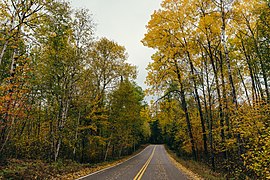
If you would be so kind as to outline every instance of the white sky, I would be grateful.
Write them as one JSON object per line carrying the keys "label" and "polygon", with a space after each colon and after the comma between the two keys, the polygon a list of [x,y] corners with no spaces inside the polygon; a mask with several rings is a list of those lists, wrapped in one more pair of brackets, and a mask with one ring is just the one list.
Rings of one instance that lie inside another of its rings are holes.
{"label": "white sky", "polygon": [[138,85],[144,89],[147,87],[144,83],[147,73],[145,69],[151,60],[151,56],[154,52],[153,50],[143,46],[140,41],[143,39],[144,35],[147,31],[145,27],[154,11],[159,9],[161,4],[162,0],[70,0],[72,7],[79,8],[88,8],[93,15],[94,22],[98,25],[97,26],[95,35],[99,37],[105,37],[116,42],[120,45],[125,46],[127,52],[129,56],[128,61],[129,62],[138,67],[138,76],[137,81]]}

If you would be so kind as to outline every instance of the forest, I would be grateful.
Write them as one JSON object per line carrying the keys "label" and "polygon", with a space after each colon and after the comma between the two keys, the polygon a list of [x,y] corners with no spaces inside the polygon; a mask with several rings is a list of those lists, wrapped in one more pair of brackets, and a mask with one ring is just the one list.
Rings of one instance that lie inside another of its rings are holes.
{"label": "forest", "polygon": [[269,85],[270,79],[270,0],[163,0],[161,8],[153,13],[147,27],[147,33],[142,41],[144,45],[156,50],[148,67],[148,74],[146,82],[150,87],[147,91],[148,94],[156,95],[159,99],[152,102],[149,111],[154,121],[156,134],[161,134],[154,140],[166,143],[182,157],[190,157],[197,161],[203,162],[211,167],[213,171],[226,172],[227,178],[240,179],[270,179],[270,173],[270,103]]}
{"label": "forest", "polygon": [[[80,163],[98,163],[133,153],[143,144],[152,143],[164,143],[181,157],[206,164],[214,171],[226,174],[226,178],[245,179],[270,179],[270,57],[270,0],[163,0],[161,7],[154,12],[146,28],[147,32],[142,39],[142,45],[156,50],[147,68],[148,74],[146,80],[148,87],[145,91],[136,84],[137,67],[129,63],[125,47],[105,37],[95,37],[96,23],[88,9],[73,9],[68,1],[50,0],[0,0],[0,151],[0,166],[8,162],[10,158],[39,160],[50,163],[62,160],[70,160]],[[145,96],[157,97],[149,103],[145,102]]]}
{"label": "forest", "polygon": [[69,2],[53,0],[0,0],[0,21],[1,25],[0,38],[0,135],[0,158],[2,163],[9,158],[26,159],[38,159],[51,162],[61,159],[70,159],[82,163],[94,163],[129,154],[135,150],[138,146],[146,141],[150,133],[150,129],[143,112],[146,107],[143,90],[135,82],[137,71],[136,67],[127,62],[128,57],[125,47],[105,37],[99,38],[94,36],[96,25],[88,9],[72,9]]}

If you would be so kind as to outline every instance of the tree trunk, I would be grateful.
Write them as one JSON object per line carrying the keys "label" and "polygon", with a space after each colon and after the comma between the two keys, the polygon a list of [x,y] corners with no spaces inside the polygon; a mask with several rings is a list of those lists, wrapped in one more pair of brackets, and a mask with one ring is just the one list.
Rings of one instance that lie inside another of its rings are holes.
{"label": "tree trunk", "polygon": [[[225,107],[223,107],[223,111],[226,124],[227,127],[226,132],[227,130],[227,135],[230,139],[231,135],[230,126],[229,117],[229,113],[227,97],[226,93],[227,93],[226,91],[225,80],[223,68],[223,58],[221,50],[220,53],[220,69],[222,85],[222,92],[223,102],[225,105]],[[226,154],[224,154],[225,159],[226,158]],[[224,134],[224,131],[223,132]],[[225,140],[225,137],[224,138]]]}
{"label": "tree trunk", "polygon": [[[188,58],[190,66],[192,79],[193,80],[195,95],[196,100],[199,112],[201,123],[202,130],[203,136],[204,152],[206,157],[208,156],[207,139],[205,125],[205,121],[203,115],[200,99],[197,87],[196,78],[195,80],[194,66],[192,61],[190,55],[189,51],[187,51]],[[186,41],[185,42],[186,44]]]}
{"label": "tree trunk", "polygon": [[76,126],[75,133],[75,141],[73,151],[73,156],[75,160],[76,158],[76,149],[78,137],[78,128],[80,123],[80,119],[81,113],[79,110],[79,113]]}
{"label": "tree trunk", "polygon": [[122,151],[123,147],[124,146],[120,145],[119,156],[118,157],[120,158],[122,154]]}
{"label": "tree trunk", "polygon": [[69,97],[64,104],[61,110],[61,117],[59,122],[58,123],[58,135],[59,135],[56,146],[55,157],[54,156],[55,161],[56,161],[59,155],[60,148],[62,143],[63,135],[63,130],[66,122],[68,110],[69,108]]}
{"label": "tree trunk", "polygon": [[[211,90],[209,80],[209,76],[208,67],[207,58],[205,61],[206,77],[208,97],[209,113],[208,118],[209,116],[209,125],[208,123],[209,129],[209,141],[210,145],[211,161],[212,170],[215,171],[216,167],[215,169],[215,158],[213,144],[213,134],[212,130],[213,126],[212,107],[212,101]],[[206,110],[207,112],[207,107]]]}
{"label": "tree trunk", "polygon": [[261,65],[262,74],[264,82],[265,90],[267,100],[268,104],[270,101],[270,97],[268,83],[268,78],[266,70],[266,66],[263,61],[263,58],[261,54],[260,50],[258,46],[258,41],[255,36],[255,35],[250,26],[248,22],[247,23],[248,29],[249,29],[252,35],[253,43],[254,43],[255,51],[257,55],[257,56],[259,59],[260,67]]}
{"label": "tree trunk", "polygon": [[61,134],[58,140],[56,149],[54,158],[54,162],[55,160],[56,162],[59,155],[60,148],[62,141],[62,136]]}
{"label": "tree trunk", "polygon": [[242,50],[245,56],[245,59],[247,63],[249,71],[250,79],[251,77],[252,87],[252,95],[253,101],[257,101],[258,99],[257,91],[256,89],[255,80],[251,64],[251,60],[249,59],[251,59],[247,52],[246,53],[246,49],[244,43],[242,39],[242,35],[240,38],[241,38],[241,42]]}
{"label": "tree trunk", "polygon": [[177,75],[179,84],[180,86],[180,91],[181,105],[183,110],[185,114],[185,117],[188,129],[188,133],[189,135],[190,141],[192,148],[192,153],[195,160],[197,161],[197,157],[196,153],[195,144],[192,131],[192,128],[188,111],[187,106],[185,95],[184,88],[182,82],[180,71],[178,66],[177,63],[176,59],[174,59],[174,63],[176,70]]}
{"label": "tree trunk", "polygon": [[240,69],[238,69],[238,73],[244,88],[244,89],[247,99],[249,105],[251,108],[251,104],[247,89],[247,88],[244,81],[243,77],[242,77]]}
{"label": "tree trunk", "polygon": [[3,59],[5,51],[7,47],[8,41],[5,41],[5,42],[2,49],[0,56],[0,66],[1,66]]}
{"label": "tree trunk", "polygon": [[[220,7],[222,24],[221,29],[221,44],[223,45],[225,57],[227,68],[229,80],[231,88],[232,97],[233,99],[233,103],[235,107],[235,113],[237,113],[238,107],[237,97],[235,87],[233,80],[232,73],[231,65],[230,61],[229,54],[227,46],[226,37],[226,26],[225,9],[223,0],[220,0]],[[237,134],[238,153],[239,157],[241,157],[242,152],[241,143],[240,145],[241,137],[239,131]],[[238,124],[236,128],[238,129]]]}
{"label": "tree trunk", "polygon": [[105,152],[104,161],[108,160],[107,159],[108,154],[111,142],[112,138],[112,133],[111,133],[108,144],[107,145],[106,151]]}

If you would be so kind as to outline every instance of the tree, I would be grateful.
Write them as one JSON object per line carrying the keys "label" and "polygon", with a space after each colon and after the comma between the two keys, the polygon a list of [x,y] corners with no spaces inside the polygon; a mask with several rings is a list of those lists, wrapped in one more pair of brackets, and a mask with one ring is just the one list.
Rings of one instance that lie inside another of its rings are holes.
{"label": "tree", "polygon": [[[142,41],[144,45],[156,50],[152,57],[153,62],[148,67],[147,83],[151,86],[150,93],[161,94],[160,103],[169,103],[178,100],[185,115],[187,130],[185,135],[189,137],[191,148],[185,149],[185,145],[181,144],[180,152],[184,149],[188,153],[192,153],[195,158],[197,154],[208,160],[207,153],[210,147],[210,161],[213,170],[226,168],[227,172],[240,176],[247,175],[244,157],[247,150],[246,145],[252,142],[242,131],[250,129],[245,124],[251,119],[255,120],[252,127],[258,127],[258,121],[250,114],[257,112],[257,105],[264,107],[268,102],[268,77],[267,62],[262,54],[267,54],[268,50],[267,41],[268,21],[265,17],[270,7],[263,1],[256,1],[194,0],[190,1],[180,0],[163,1],[160,9],[154,12],[147,26],[147,33]],[[172,147],[180,142],[176,140],[177,134],[172,134],[173,138],[169,135],[172,123],[168,120],[164,120],[165,124],[161,126],[164,132],[163,136],[170,139],[169,143]],[[166,114],[170,120],[174,118],[166,105],[159,105],[157,111]],[[200,121],[201,131],[198,130],[198,117]],[[204,155],[200,154],[201,148],[203,143]],[[245,107],[248,112],[242,113],[242,107]],[[265,127],[261,126],[260,132],[264,132]],[[260,161],[261,168],[266,162]],[[256,174],[254,170],[248,169],[253,171],[252,175]],[[255,133],[258,138],[262,136]],[[223,158],[218,160],[215,156]],[[259,31],[263,34],[261,38]],[[181,130],[178,126],[174,128]],[[175,113],[181,114],[177,110]],[[173,126],[177,126],[176,122]]]}
{"label": "tree", "polygon": [[40,18],[41,12],[44,8],[45,2],[37,1],[19,1],[10,0],[6,1],[0,2],[0,20],[1,28],[0,35],[0,65],[1,69],[0,74],[0,81],[1,91],[0,95],[1,103],[1,124],[0,128],[1,132],[1,146],[0,152],[3,153],[5,146],[10,140],[11,135],[14,131],[15,124],[20,123],[19,119],[27,116],[26,112],[30,107],[27,99],[30,88],[29,79],[31,76],[31,64],[27,54],[29,38],[32,39],[35,28],[35,25]]}
{"label": "tree", "polygon": [[118,151],[119,156],[121,156],[123,150],[131,148],[135,150],[136,145],[140,144],[146,137],[144,137],[144,132],[143,132],[145,124],[144,120],[140,114],[144,106],[143,102],[144,96],[142,89],[133,82],[132,82],[127,79],[120,81],[118,87],[113,91],[111,95],[109,123],[110,136],[106,151],[105,160],[107,157],[108,151],[112,143],[113,147],[114,145],[113,151]]}

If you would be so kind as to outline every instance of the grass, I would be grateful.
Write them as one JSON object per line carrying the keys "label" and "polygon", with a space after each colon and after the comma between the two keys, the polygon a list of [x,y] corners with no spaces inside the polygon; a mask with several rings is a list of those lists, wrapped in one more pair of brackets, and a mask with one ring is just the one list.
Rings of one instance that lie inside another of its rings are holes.
{"label": "grass", "polygon": [[24,160],[12,159],[8,159],[6,165],[2,166],[0,166],[0,179],[51,179],[55,177],[60,176],[63,174],[77,171],[84,168],[85,165],[82,165],[72,161],[60,161],[52,163],[48,163],[38,160]]}
{"label": "grass", "polygon": [[203,163],[194,161],[195,160],[187,160],[183,159],[180,157],[175,154],[177,153],[175,153],[167,147],[166,148],[167,152],[169,153],[171,157],[183,166],[197,175],[202,179],[213,180],[226,180],[226,179],[225,175],[220,173],[214,172],[212,171],[210,167]]}

